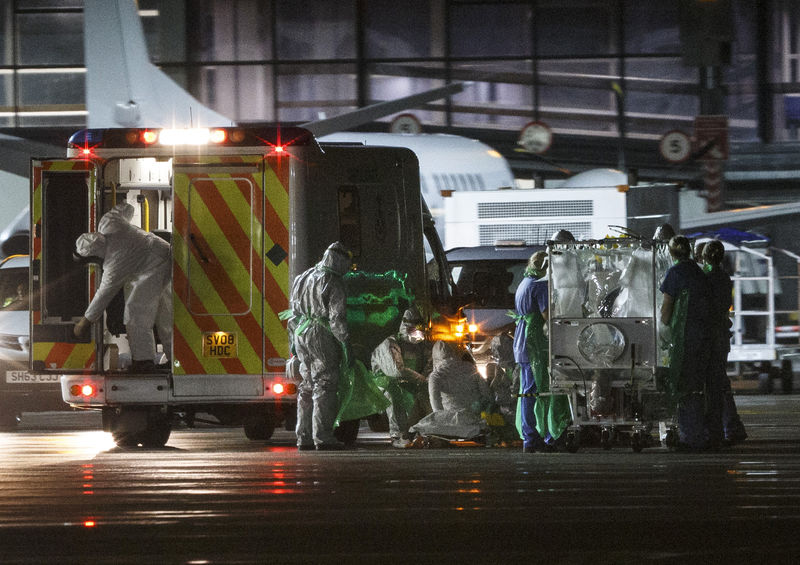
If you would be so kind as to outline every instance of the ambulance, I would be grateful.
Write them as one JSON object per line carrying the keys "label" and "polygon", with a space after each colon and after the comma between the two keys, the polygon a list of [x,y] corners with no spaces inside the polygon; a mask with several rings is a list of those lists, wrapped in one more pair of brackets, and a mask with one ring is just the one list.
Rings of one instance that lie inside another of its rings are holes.
{"label": "ambulance", "polygon": [[[103,425],[119,446],[164,446],[175,421],[191,424],[204,418],[226,425],[242,425],[249,439],[268,440],[278,425],[294,428],[297,384],[285,371],[290,357],[286,324],[279,315],[287,309],[292,278],[319,261],[328,244],[340,240],[353,252],[354,272],[352,317],[353,351],[369,366],[369,353],[382,339],[396,332],[404,309],[412,302],[424,312],[433,338],[452,335],[452,285],[442,245],[420,194],[418,159],[410,149],[349,144],[321,144],[306,129],[289,127],[229,128],[205,129],[88,129],[71,136],[66,159],[34,159],[31,174],[31,284],[40,290],[31,306],[30,372],[34,374],[59,376],[63,400],[74,408],[102,410]],[[164,238],[171,245],[173,322],[172,354],[155,373],[139,374],[131,371],[122,315],[122,296],[107,309],[103,323],[93,323],[91,334],[77,339],[73,332],[100,282],[102,266],[76,262],[75,242],[80,233],[96,231],[100,216],[123,201],[135,206],[134,224]]]}

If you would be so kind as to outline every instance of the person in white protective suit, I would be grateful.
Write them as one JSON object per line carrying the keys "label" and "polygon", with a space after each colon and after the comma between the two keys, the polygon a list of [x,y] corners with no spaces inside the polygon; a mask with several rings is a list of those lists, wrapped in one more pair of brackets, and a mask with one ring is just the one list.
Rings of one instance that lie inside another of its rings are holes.
{"label": "person in white protective suit", "polygon": [[379,385],[391,404],[386,411],[389,423],[390,440],[393,447],[406,448],[412,445],[409,428],[423,417],[431,412],[428,397],[427,376],[432,370],[429,343],[424,341],[423,321],[416,307],[405,310],[397,335],[388,337],[376,347],[371,356],[371,369],[378,377]]}
{"label": "person in white protective suit", "polygon": [[123,203],[115,206],[101,217],[97,232],[81,234],[76,241],[76,253],[83,257],[98,257],[102,259],[102,275],[100,285],[80,321],[75,325],[74,334],[80,337],[90,324],[101,320],[106,308],[120,289],[124,289],[125,295],[124,321],[132,359],[131,372],[151,372],[155,370],[156,345],[153,330],[155,325],[168,363],[171,356],[172,328],[171,271],[170,246],[165,240],[130,223],[135,209],[131,204]]}
{"label": "person in white protective suit", "polygon": [[[578,318],[583,317],[583,304],[586,292],[586,282],[576,254],[571,252],[563,252],[557,251],[550,254],[550,273],[553,291],[552,308],[552,318]],[[549,241],[557,243],[566,243],[576,241],[571,232],[562,229],[553,234]]]}
{"label": "person in white protective suit", "polygon": [[339,406],[337,395],[342,360],[352,361],[349,349],[349,332],[347,322],[346,292],[343,277],[351,268],[352,256],[342,243],[336,241],[325,250],[321,261],[295,278],[290,293],[290,307],[293,314],[288,323],[290,342],[300,362],[301,382],[298,387],[296,435],[298,450],[322,450],[341,449],[345,446],[335,438],[333,431]]}
{"label": "person in white protective suit", "polygon": [[420,420],[411,430],[423,436],[442,436],[447,438],[472,439],[485,433],[488,427],[481,417],[481,412],[493,402],[488,385],[478,372],[475,364],[467,360],[447,342],[437,341],[433,347],[433,370],[429,378],[428,386],[430,401],[433,412]]}

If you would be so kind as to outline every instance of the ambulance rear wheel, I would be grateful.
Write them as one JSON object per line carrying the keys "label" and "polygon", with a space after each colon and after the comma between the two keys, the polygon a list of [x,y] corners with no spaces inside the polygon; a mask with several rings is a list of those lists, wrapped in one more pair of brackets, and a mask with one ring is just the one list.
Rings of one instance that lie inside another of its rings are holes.
{"label": "ambulance rear wheel", "polygon": [[104,416],[108,417],[108,425],[115,443],[118,447],[127,448],[135,447],[139,445],[150,448],[160,448],[166,444],[171,434],[171,414],[161,412],[160,408],[126,407],[115,410],[104,411]]}
{"label": "ambulance rear wheel", "polygon": [[260,406],[249,410],[244,419],[243,423],[244,433],[249,440],[263,441],[269,440],[272,436],[275,428],[275,417],[272,409],[268,406]]}
{"label": "ambulance rear wheel", "polygon": [[171,419],[169,415],[154,411],[148,414],[147,426],[144,431],[139,434],[139,442],[143,447],[154,448],[160,448],[165,446],[171,434]]}
{"label": "ambulance rear wheel", "polygon": [[10,406],[0,405],[0,431],[12,431],[16,430],[19,420],[19,419],[15,411]]}
{"label": "ambulance rear wheel", "polygon": [[605,428],[601,430],[601,445],[604,450],[610,450],[612,446],[611,443],[611,433],[609,429]]}
{"label": "ambulance rear wheel", "polygon": [[578,452],[580,445],[579,434],[572,432],[568,432],[566,438],[566,448],[569,453],[574,453]]}
{"label": "ambulance rear wheel", "polygon": [[360,420],[348,420],[340,423],[338,427],[334,431],[334,436],[343,443],[348,446],[355,444],[358,435],[360,424]]}

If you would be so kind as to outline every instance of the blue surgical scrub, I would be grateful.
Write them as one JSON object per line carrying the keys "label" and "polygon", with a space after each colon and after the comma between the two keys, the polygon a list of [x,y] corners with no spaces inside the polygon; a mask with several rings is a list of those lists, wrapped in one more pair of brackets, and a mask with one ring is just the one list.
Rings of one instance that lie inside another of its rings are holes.
{"label": "blue surgical scrub", "polygon": [[[683,335],[673,335],[672,340],[682,340],[683,358],[675,361],[681,364],[679,382],[675,384],[679,395],[678,402],[678,422],[680,442],[691,448],[698,449],[705,447],[706,441],[703,394],[709,369],[711,341],[710,329],[711,296],[709,282],[702,270],[693,260],[685,259],[678,262],[668,270],[660,287],[661,292],[670,296],[677,301],[683,290],[687,291],[688,301]],[[673,318],[676,313],[673,309]]]}
{"label": "blue surgical scrub", "polygon": [[[542,327],[544,319],[542,315],[548,308],[548,284],[546,276],[540,279],[528,276],[523,279],[516,290],[515,299],[516,312],[519,317],[514,336],[514,357],[521,370],[520,377],[520,391],[522,395],[518,407],[518,411],[524,448],[542,449],[544,445],[544,441],[536,429],[536,418],[534,410],[536,399],[533,395],[538,392],[532,363],[540,370],[547,367],[547,344]],[[534,345],[529,352],[528,345],[530,341]]]}
{"label": "blue surgical scrub", "polygon": [[710,397],[707,402],[707,426],[710,443],[717,444],[723,439],[737,441],[746,437],[744,426],[738,414],[732,392],[730,380],[727,374],[727,359],[730,348],[730,325],[729,310],[732,304],[732,296],[733,284],[728,274],[720,266],[715,266],[707,275],[711,287],[712,303],[712,341],[709,380]]}

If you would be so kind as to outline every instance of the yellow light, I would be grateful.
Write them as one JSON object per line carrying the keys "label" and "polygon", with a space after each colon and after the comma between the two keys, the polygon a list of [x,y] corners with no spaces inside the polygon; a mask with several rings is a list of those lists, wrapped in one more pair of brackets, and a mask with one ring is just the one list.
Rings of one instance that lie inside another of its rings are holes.
{"label": "yellow light", "polygon": [[225,130],[221,129],[215,129],[210,132],[210,136],[209,140],[213,143],[222,143],[226,141],[227,135]]}
{"label": "yellow light", "polygon": [[458,323],[460,324],[455,325],[454,329],[457,334],[459,335],[463,334],[464,330],[465,327],[463,323]]}
{"label": "yellow light", "polygon": [[158,133],[151,130],[147,130],[142,133],[142,140],[147,144],[151,144],[155,142],[158,138]]}
{"label": "yellow light", "polygon": [[469,333],[476,333],[478,330],[478,325],[476,324],[469,324],[468,329]]}

